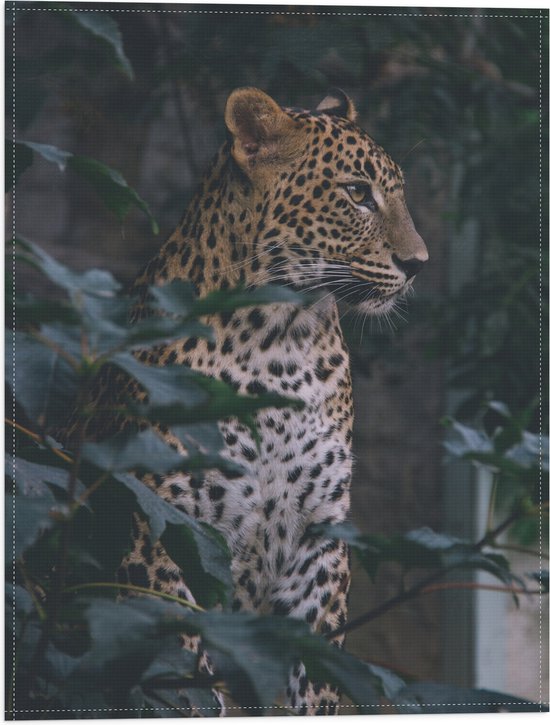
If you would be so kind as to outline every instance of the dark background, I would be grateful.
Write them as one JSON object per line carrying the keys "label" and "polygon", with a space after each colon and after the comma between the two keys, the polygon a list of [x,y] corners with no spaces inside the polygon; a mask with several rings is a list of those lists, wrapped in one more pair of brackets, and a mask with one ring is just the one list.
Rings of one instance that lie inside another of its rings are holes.
{"label": "dark background", "polygon": [[[282,104],[314,108],[332,85],[342,88],[356,101],[361,125],[403,166],[410,212],[430,251],[430,263],[419,277],[403,321],[395,316],[390,324],[344,319],[353,360],[356,425],[352,517],[359,528],[370,533],[400,533],[424,525],[440,531],[446,527],[441,417],[453,411],[463,420],[473,420],[487,398],[506,402],[515,413],[533,404],[539,394],[539,354],[546,356],[546,341],[539,350],[539,301],[546,311],[546,290],[540,290],[539,265],[547,266],[546,219],[541,217],[540,163],[546,180],[546,131],[541,139],[539,107],[546,108],[539,68],[546,69],[547,23],[534,10],[492,11],[423,9],[220,6],[147,6],[93,5],[118,23],[124,55],[134,71],[131,79],[111,45],[85,27],[66,4],[36,6],[16,13],[16,137],[94,158],[119,171],[148,204],[161,229],[156,237],[146,216],[133,208],[121,223],[104,205],[86,180],[37,157],[17,185],[16,234],[34,241],[72,268],[106,267],[128,283],[176,225],[207,162],[224,137],[223,110],[228,93],[237,86],[257,85]],[[441,680],[444,643],[442,600],[435,594],[412,601],[351,635],[348,649],[424,679]],[[363,611],[395,593],[398,573],[387,566],[373,585],[358,571],[352,587],[352,613]],[[17,276],[18,291],[52,294],[42,279],[21,267]],[[12,26],[8,25],[6,73],[13,75]],[[13,98],[6,98],[6,129],[11,138]],[[536,432],[539,415],[535,407],[529,427]],[[9,201],[7,239],[13,223]],[[534,532],[520,531],[526,543]]]}

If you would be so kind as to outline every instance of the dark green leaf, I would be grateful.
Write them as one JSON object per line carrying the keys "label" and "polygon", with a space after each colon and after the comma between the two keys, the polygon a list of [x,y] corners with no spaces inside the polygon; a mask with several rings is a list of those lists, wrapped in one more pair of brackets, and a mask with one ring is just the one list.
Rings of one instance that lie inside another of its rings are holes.
{"label": "dark green leaf", "polygon": [[80,321],[79,315],[73,307],[65,301],[49,299],[46,305],[43,301],[29,294],[25,294],[18,297],[16,301],[16,306],[17,326],[21,329],[27,329],[30,327],[39,327],[43,324],[48,323],[56,323],[58,322],[73,325],[77,325]]}
{"label": "dark green leaf", "polygon": [[480,689],[472,689],[440,684],[419,682],[406,687],[393,699],[393,703],[399,705],[399,713],[434,713],[503,712],[522,712],[547,711],[547,706],[538,704],[519,698],[499,692]]}
{"label": "dark green leaf", "polygon": [[[509,569],[509,565],[505,557],[496,554],[479,551],[475,545],[448,535],[436,533],[427,526],[404,534],[389,536],[359,534],[355,528],[347,524],[339,524],[332,526],[317,527],[318,531],[329,538],[346,540],[357,551],[358,558],[373,580],[381,563],[389,561],[397,562],[407,570],[416,568],[439,569],[480,569],[488,572],[507,584],[513,579]],[[515,579],[522,585],[521,580]]]}
{"label": "dark green leaf", "polygon": [[168,522],[161,538],[163,546],[172,560],[177,564],[184,573],[185,582],[192,592],[197,603],[204,608],[212,608],[219,603],[228,604],[231,600],[233,585],[230,569],[231,563],[231,554],[221,534],[206,524],[190,525],[189,521],[195,522],[195,519],[190,519],[184,524],[175,525]]}
{"label": "dark green leaf", "polygon": [[19,141],[18,145],[26,147],[42,156],[46,160],[56,164],[60,171],[65,171],[68,163],[73,154],[51,145],[27,141]]}
{"label": "dark green leaf", "polygon": [[509,459],[521,467],[527,469],[535,467],[540,468],[545,471],[549,471],[549,441],[548,436],[534,434],[523,430],[521,443],[517,444],[506,451],[505,458]]}
{"label": "dark green leaf", "polygon": [[189,367],[182,365],[153,366],[140,363],[132,354],[124,353],[111,358],[111,362],[125,370],[147,390],[150,404],[162,406],[172,403],[182,403],[187,406],[194,407],[205,403],[209,396],[200,386],[199,375]]}
{"label": "dark green leaf", "polygon": [[[167,342],[184,337],[197,336],[211,338],[211,329],[196,320],[183,321],[162,316],[150,317],[135,323],[130,322],[132,303],[128,298],[108,298],[85,294],[80,297],[84,327],[88,333],[90,348],[99,353],[108,354],[116,350],[130,349]],[[142,370],[138,363],[136,360],[135,367],[136,371]],[[132,365],[129,360],[126,365]]]}
{"label": "dark green leaf", "polygon": [[171,432],[181,440],[189,452],[201,449],[210,453],[214,453],[222,449],[225,445],[224,439],[216,422],[209,423],[199,423],[172,427]]}
{"label": "dark green leaf", "polygon": [[133,476],[128,473],[116,477],[135,494],[138,504],[148,519],[153,541],[161,537],[170,556],[183,569],[185,578],[195,595],[207,604],[211,604],[211,600],[221,601],[228,600],[232,587],[232,578],[230,569],[231,557],[229,550],[221,534],[207,525],[200,522],[171,505]]}
{"label": "dark green leaf", "polygon": [[384,686],[379,675],[368,665],[329,644],[327,640],[311,633],[305,622],[287,617],[260,616],[244,613],[228,614],[213,611],[205,613],[190,613],[185,617],[188,623],[197,627],[219,675],[229,686],[232,698],[245,707],[268,707],[284,692],[291,667],[298,661],[304,662],[309,676],[314,680],[320,682],[328,681],[340,687],[355,702],[360,705],[378,704],[379,698],[377,691],[383,692]]}
{"label": "dark green leaf", "polygon": [[172,619],[177,617],[182,608],[178,605],[141,598],[136,601],[116,603],[104,598],[90,600],[84,614],[90,631],[91,648],[80,660],[67,679],[65,686],[68,691],[81,692],[92,690],[99,690],[106,694],[113,692],[123,692],[132,688],[141,678],[158,655],[170,646],[170,636],[163,634],[161,627],[162,620],[169,615]]}
{"label": "dark green leaf", "polygon": [[203,337],[207,339],[212,339],[212,329],[197,321],[193,320],[182,321],[166,317],[149,317],[130,326],[121,334],[118,346],[127,349],[134,349],[149,345],[160,344],[187,337]]}
{"label": "dark green leaf", "polygon": [[161,406],[134,404],[131,409],[140,417],[168,425],[169,427],[181,425],[191,425],[195,423],[203,423],[233,417],[238,418],[246,424],[253,421],[252,416],[259,410],[272,407],[278,409],[287,407],[300,410],[303,406],[303,402],[297,399],[287,398],[274,393],[267,392],[256,396],[247,396],[237,394],[232,387],[220,381],[204,377],[196,377],[201,386],[210,396],[208,403],[195,409],[179,403]]}
{"label": "dark green leaf", "polygon": [[55,501],[51,493],[43,496],[28,498],[20,496],[7,495],[5,504],[6,510],[6,541],[5,545],[6,557],[11,560],[20,558],[24,551],[30,547],[46,529],[51,528],[55,522],[51,515],[55,508]]}
{"label": "dark green leaf", "polygon": [[192,284],[186,281],[176,279],[163,285],[155,286],[151,286],[149,290],[151,294],[156,301],[156,306],[161,310],[170,314],[184,317],[188,317],[195,301],[195,296]]}
{"label": "dark green leaf", "polygon": [[[6,474],[15,481],[18,489],[23,496],[36,497],[47,496],[51,491],[47,484],[53,484],[54,487],[67,491],[70,476],[67,469],[34,463],[19,457],[15,458],[7,453],[6,458]],[[78,496],[85,490],[83,485],[78,479],[75,483],[75,492]]]}
{"label": "dark green leaf", "polygon": [[9,192],[18,181],[21,175],[32,163],[32,151],[28,148],[20,144],[15,143],[7,138],[5,141],[5,193]]}
{"label": "dark green leaf", "polygon": [[153,233],[158,235],[159,227],[147,204],[126,181],[119,172],[94,159],[77,156],[71,156],[69,163],[70,168],[88,181],[107,207],[116,215],[121,223],[133,205],[143,211],[149,219]]}
{"label": "dark green leaf", "polygon": [[104,12],[100,13],[71,11],[72,16],[84,29],[108,43],[111,47],[121,67],[129,78],[133,81],[134,77],[132,66],[124,52],[121,34],[117,22]]}
{"label": "dark green leaf", "polygon": [[452,419],[447,420],[450,430],[450,436],[443,444],[449,452],[458,457],[462,457],[467,454],[478,453],[491,453],[495,450],[493,443],[487,434],[483,431],[472,428]]}
{"label": "dark green leaf", "polygon": [[[14,585],[10,582],[6,582],[6,605],[13,610],[19,611],[25,614],[29,614],[33,611],[34,605],[31,597],[28,591],[19,585]],[[10,623],[11,615],[11,611],[7,617],[6,615],[6,624]]]}
{"label": "dark green leaf", "polygon": [[6,344],[6,380],[13,389],[17,400],[24,409],[30,420],[40,427],[53,426],[64,421],[68,411],[72,410],[78,385],[76,373],[60,353],[24,333],[7,331]]}
{"label": "dark green leaf", "polygon": [[148,429],[137,433],[120,433],[102,442],[87,442],[83,445],[82,452],[83,458],[103,470],[113,472],[121,472],[133,469],[161,473],[176,469],[185,470],[187,458],[176,452],[151,429]]}
{"label": "dark green leaf", "polygon": [[526,575],[529,578],[538,582],[540,586],[543,593],[549,593],[549,570],[542,570],[537,572],[533,572]]}
{"label": "dark green leaf", "polygon": [[108,271],[96,269],[91,269],[81,273],[74,272],[55,260],[39,246],[27,240],[17,239],[17,246],[32,253],[29,260],[35,263],[50,280],[67,291],[70,295],[76,307],[79,307],[80,295],[86,293],[109,299],[111,305],[115,296],[115,292],[119,290],[121,286]]}
{"label": "dark green leaf", "polygon": [[147,204],[126,181],[119,172],[96,160],[88,157],[78,156],[50,145],[26,141],[19,141],[18,143],[29,148],[51,162],[56,163],[60,171],[70,168],[90,184],[106,206],[116,215],[118,220],[122,222],[131,207],[136,207],[145,213],[149,219],[153,233],[158,234],[159,228]]}
{"label": "dark green leaf", "polygon": [[157,307],[174,315],[189,317],[197,317],[231,311],[244,307],[277,303],[287,303],[297,305],[303,304],[304,300],[303,296],[286,287],[267,285],[250,290],[242,287],[224,290],[214,290],[202,299],[195,299],[191,283],[180,280],[175,280],[164,285],[150,287],[150,291],[156,301]]}

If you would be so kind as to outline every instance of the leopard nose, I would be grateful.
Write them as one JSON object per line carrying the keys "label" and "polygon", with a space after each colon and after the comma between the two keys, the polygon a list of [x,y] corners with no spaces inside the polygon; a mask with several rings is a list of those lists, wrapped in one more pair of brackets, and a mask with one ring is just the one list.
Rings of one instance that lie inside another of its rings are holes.
{"label": "leopard nose", "polygon": [[425,261],[414,257],[404,260],[400,259],[397,255],[393,254],[392,259],[396,267],[405,273],[407,280],[411,278],[417,274],[425,263]]}

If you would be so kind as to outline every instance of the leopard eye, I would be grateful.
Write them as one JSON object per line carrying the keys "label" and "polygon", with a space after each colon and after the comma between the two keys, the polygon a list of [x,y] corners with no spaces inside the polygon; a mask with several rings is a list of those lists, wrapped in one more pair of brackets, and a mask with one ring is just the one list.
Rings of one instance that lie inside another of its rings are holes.
{"label": "leopard eye", "polygon": [[369,184],[353,184],[351,185],[346,185],[346,190],[353,202],[359,206],[367,207],[371,211],[375,211],[379,208],[373,197],[371,188]]}

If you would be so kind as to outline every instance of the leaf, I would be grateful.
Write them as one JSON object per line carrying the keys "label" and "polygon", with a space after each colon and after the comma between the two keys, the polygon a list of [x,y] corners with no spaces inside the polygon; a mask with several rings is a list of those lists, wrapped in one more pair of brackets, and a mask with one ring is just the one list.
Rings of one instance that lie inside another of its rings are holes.
{"label": "leaf", "polygon": [[5,193],[9,192],[18,181],[20,177],[27,168],[32,165],[32,154],[31,150],[20,144],[15,143],[11,140],[5,139]]}
{"label": "leaf", "polygon": [[541,434],[534,434],[527,431],[523,431],[522,436],[522,441],[509,449],[505,453],[505,458],[526,469],[533,468],[541,468],[545,471],[549,471],[549,441],[548,437]]}
{"label": "leaf", "polygon": [[131,354],[123,353],[112,357],[110,361],[123,369],[139,382],[147,391],[150,404],[160,406],[179,402],[191,407],[195,407],[205,403],[209,396],[202,388],[199,381],[200,376],[192,369],[183,365],[154,366],[141,363]]}
{"label": "leaf", "polygon": [[530,579],[537,581],[541,588],[541,591],[546,594],[550,592],[549,583],[549,570],[540,570],[542,571],[532,572],[525,575]]}
{"label": "leaf", "polygon": [[213,422],[208,423],[199,423],[172,427],[171,432],[180,439],[189,452],[200,449],[212,453],[219,451],[226,445],[217,423]]}
{"label": "leaf", "polygon": [[80,298],[76,294],[86,293],[109,299],[110,304],[121,286],[108,271],[96,269],[91,269],[81,273],[74,272],[57,261],[39,246],[27,240],[17,239],[17,247],[31,252],[32,256],[24,259],[35,264],[53,282],[67,291],[71,296],[74,302],[78,303]]}
{"label": "leaf", "polygon": [[[67,491],[70,475],[67,469],[34,463],[19,457],[15,458],[7,453],[6,458],[6,475],[16,483],[17,488],[23,496],[35,497],[46,496],[52,491],[46,484],[52,484],[57,488]],[[75,483],[75,491],[78,496],[85,490],[83,485],[78,479]]]}
{"label": "leaf", "polygon": [[474,544],[445,534],[436,533],[428,527],[422,527],[404,534],[387,537],[380,535],[359,534],[355,527],[345,524],[316,526],[314,531],[318,531],[328,538],[341,539],[346,541],[356,550],[359,560],[373,581],[381,563],[391,561],[397,562],[407,571],[415,568],[438,569],[480,569],[488,572],[507,584],[514,579],[523,586],[523,582],[510,574],[508,561],[503,556],[478,550]]}
{"label": "leaf", "polygon": [[[78,385],[76,373],[59,352],[48,347],[24,333],[7,331],[6,336],[6,381],[12,388],[17,400],[24,410],[29,419],[41,427],[53,426],[64,421],[68,410],[72,410]],[[44,328],[47,332],[50,328]]]}
{"label": "leaf", "polygon": [[[172,340],[191,336],[211,338],[212,333],[210,328],[195,320],[184,321],[162,316],[150,317],[135,323],[130,322],[132,302],[129,298],[115,298],[111,299],[101,296],[84,294],[80,298],[84,326],[88,334],[90,347],[98,353],[108,355],[117,350],[129,349],[168,342]],[[126,366],[132,364],[128,357],[122,357],[121,361],[127,360]],[[135,371],[141,370],[140,364],[136,361]]]}
{"label": "leaf", "polygon": [[44,531],[52,527],[55,522],[51,515],[55,507],[55,501],[51,493],[38,497],[27,498],[20,496],[6,495],[5,502],[7,523],[5,548],[6,558],[10,561],[20,558],[24,551],[32,545]]}
{"label": "leaf", "polygon": [[419,682],[406,687],[393,698],[393,703],[399,706],[398,713],[438,713],[499,712],[533,712],[548,711],[547,706],[532,702],[499,692],[482,689],[471,689],[450,685],[425,682]]}
{"label": "leaf", "polygon": [[38,154],[48,161],[56,164],[60,171],[65,171],[69,161],[73,154],[69,152],[60,149],[52,145],[26,141],[19,141],[18,145],[25,147]]}
{"label": "leaf", "polygon": [[182,609],[180,605],[143,598],[116,603],[104,598],[93,599],[87,604],[84,615],[90,632],[91,647],[82,657],[67,679],[65,687],[70,692],[83,692],[97,690],[106,695],[110,693],[124,693],[136,685],[157,656],[170,647],[171,639],[161,628],[162,621],[169,616],[173,619],[178,616]]}
{"label": "leaf", "polygon": [[153,286],[148,289],[155,300],[155,307],[175,315],[195,318],[203,316],[232,311],[244,307],[277,303],[285,303],[299,305],[304,303],[304,296],[288,288],[274,285],[267,285],[253,289],[248,289],[241,287],[224,290],[214,290],[200,300],[195,297],[192,285],[188,282],[180,280],[175,280],[163,285]]}
{"label": "leaf", "polygon": [[188,317],[191,309],[195,301],[195,296],[192,283],[177,279],[163,285],[153,286],[149,287],[149,291],[156,302],[156,307],[170,314],[184,317]]}
{"label": "leaf", "polygon": [[119,172],[94,159],[77,156],[71,156],[69,163],[70,168],[88,181],[105,204],[116,216],[121,223],[131,207],[135,206],[145,213],[149,219],[152,231],[155,235],[159,233],[159,227],[147,204],[132,187],[130,187]]}
{"label": "leaf", "polygon": [[152,541],[157,541],[160,537],[169,554],[184,572],[184,577],[196,596],[207,604],[220,601],[229,601],[233,586],[231,571],[231,554],[221,534],[211,527],[202,523],[171,505],[133,476],[128,474],[119,475],[115,477],[133,492],[141,509],[148,518]]}
{"label": "leaf", "polygon": [[74,10],[69,13],[84,29],[103,40],[111,46],[120,65],[130,80],[134,80],[134,74],[130,62],[124,52],[122,41],[122,37],[117,23],[111,17],[105,13],[80,12]]}
{"label": "leaf", "polygon": [[[13,583],[7,581],[5,582],[6,592],[6,606],[11,610],[16,609],[15,610],[24,614],[29,614],[34,610],[34,605],[31,597],[28,591],[19,585],[13,585]],[[11,624],[11,611],[6,615],[6,624]]]}
{"label": "leaf", "polygon": [[210,378],[197,376],[197,380],[202,388],[209,394],[208,402],[196,408],[189,407],[176,402],[160,406],[148,404],[132,404],[130,408],[134,414],[140,417],[166,425],[170,427],[215,421],[233,417],[237,418],[247,425],[254,425],[253,414],[264,408],[291,408],[297,410],[303,409],[303,401],[268,392],[255,396],[241,395],[236,393],[232,387],[221,381]]}
{"label": "leaf", "polygon": [[119,172],[96,160],[88,157],[78,156],[50,145],[27,141],[19,141],[18,143],[39,154],[48,161],[56,163],[60,171],[65,171],[68,167],[83,178],[90,184],[106,206],[116,215],[118,220],[122,222],[131,207],[135,206],[145,213],[149,220],[154,234],[158,234],[159,230],[158,225],[147,204],[127,182]]}
{"label": "leaf", "polygon": [[299,650],[298,639],[309,633],[306,623],[288,618],[262,617],[244,613],[229,614],[213,611],[202,614],[191,613],[185,617],[188,623],[195,625],[213,662],[215,670],[230,689],[232,698],[245,708],[269,708],[286,687],[290,671]]}
{"label": "leaf", "polygon": [[449,439],[443,442],[445,448],[456,457],[463,457],[468,454],[477,453],[491,453],[495,450],[493,443],[487,434],[483,431],[472,428],[449,418],[446,423],[450,428],[451,433]]}
{"label": "leaf", "polygon": [[378,704],[379,698],[376,690],[382,691],[384,685],[369,665],[330,644],[325,638],[312,634],[305,622],[288,617],[264,616],[240,612],[231,614],[213,611],[203,613],[189,612],[185,618],[187,624],[195,625],[203,640],[220,678],[228,684],[232,697],[243,707],[269,707],[286,688],[291,667],[298,661],[304,662],[310,678],[318,682],[328,681],[341,688],[352,700],[360,705]]}
{"label": "leaf", "polygon": [[161,473],[176,469],[185,470],[187,458],[178,453],[160,438],[151,428],[135,433],[122,432],[102,442],[85,442],[82,448],[82,457],[103,470],[113,472],[123,472],[134,468],[144,471],[150,471]]}
{"label": "leaf", "polygon": [[380,685],[379,684],[380,693],[386,698],[391,701],[397,693],[401,691],[405,685],[405,683],[397,674],[386,668],[377,665],[366,663],[373,675],[378,678]]}
{"label": "leaf", "polygon": [[[21,329],[37,328],[46,323],[55,323],[59,322],[71,325],[76,325],[80,323],[80,318],[76,310],[65,300],[56,300],[50,299],[46,305],[43,300],[38,299],[31,294],[25,294],[17,297],[16,304],[17,326]],[[11,305],[12,300],[7,297],[6,300],[7,304]]]}
{"label": "leaf", "polygon": [[229,604],[233,588],[233,583],[230,571],[231,561],[231,554],[221,534],[205,523],[199,523],[198,529],[188,523],[177,525],[168,523],[161,537],[161,541],[170,558],[177,564],[184,573],[185,582],[192,592],[195,599],[200,606],[209,609],[220,603]]}

